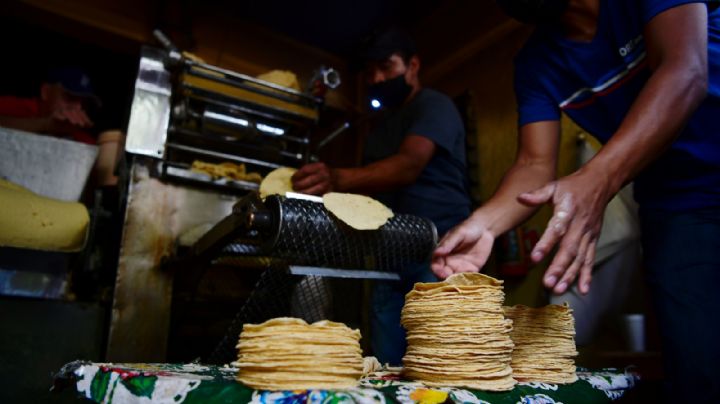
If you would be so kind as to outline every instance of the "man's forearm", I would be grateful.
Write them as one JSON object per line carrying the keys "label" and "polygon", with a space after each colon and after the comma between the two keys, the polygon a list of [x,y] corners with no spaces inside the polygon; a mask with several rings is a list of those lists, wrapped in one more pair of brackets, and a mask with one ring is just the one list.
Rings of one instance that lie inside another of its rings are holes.
{"label": "man's forearm", "polygon": [[422,169],[418,170],[411,157],[404,155],[395,155],[383,160],[358,168],[335,169],[333,175],[335,175],[335,190],[342,192],[371,193],[378,192],[382,192],[399,188],[413,183],[417,178]]}
{"label": "man's forearm", "polygon": [[617,132],[595,157],[583,169],[598,173],[598,177],[607,177],[613,192],[617,192],[624,185],[629,182],[644,168],[663,153],[673,142],[690,116],[694,112],[706,95],[706,80],[695,71],[678,71],[674,69],[661,67],[651,77],[637,99]]}
{"label": "man's forearm", "polygon": [[538,189],[554,179],[555,175],[555,164],[517,161],[505,175],[493,197],[491,198],[472,214],[472,220],[476,220],[488,229],[491,234],[495,237],[509,230],[523,222],[535,212],[537,208],[524,205],[517,200],[518,195]]}

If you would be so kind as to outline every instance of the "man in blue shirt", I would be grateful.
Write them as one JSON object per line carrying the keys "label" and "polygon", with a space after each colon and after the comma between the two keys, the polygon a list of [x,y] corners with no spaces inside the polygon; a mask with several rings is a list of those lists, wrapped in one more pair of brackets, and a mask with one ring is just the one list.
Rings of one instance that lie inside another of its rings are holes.
{"label": "man in blue shirt", "polygon": [[[687,402],[720,397],[720,321],[720,294],[716,289],[720,284],[720,13],[713,2],[685,0],[497,0],[510,15],[522,21],[536,23],[538,27],[516,59],[515,83],[519,116],[519,150],[517,159],[493,197],[462,224],[448,233],[434,254],[433,271],[441,278],[455,272],[476,271],[484,265],[495,237],[528,218],[541,204],[552,203],[555,212],[531,256],[537,263],[557,245],[558,249],[544,276],[544,285],[561,294],[577,279],[580,292],[588,292],[595,248],[606,204],[623,185],[635,179],[635,197],[640,205],[646,273],[661,328],[667,384],[671,398]],[[554,180],[562,111],[605,144],[594,158],[570,176]]]}
{"label": "man in blue shirt", "polygon": [[[411,214],[432,219],[440,236],[470,215],[470,198],[467,190],[464,127],[458,111],[448,96],[421,86],[418,76],[420,64],[413,41],[403,32],[392,29],[375,36],[363,54],[368,92],[375,106],[382,106],[380,120],[366,140],[362,168],[329,168],[323,162],[305,165],[293,177],[293,187],[298,192],[320,194],[332,191],[370,194],[384,203],[397,214]],[[373,293],[371,335],[374,353],[381,362],[399,365],[406,348],[405,334],[399,322],[405,294],[411,290],[415,282],[431,282],[437,280],[430,270],[429,263],[400,269],[401,282],[376,282]]]}

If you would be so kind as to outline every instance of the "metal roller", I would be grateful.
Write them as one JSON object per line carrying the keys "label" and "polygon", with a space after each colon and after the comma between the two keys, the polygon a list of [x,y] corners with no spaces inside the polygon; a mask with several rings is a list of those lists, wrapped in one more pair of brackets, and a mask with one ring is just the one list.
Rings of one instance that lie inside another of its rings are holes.
{"label": "metal roller", "polygon": [[272,255],[286,259],[297,265],[309,265],[329,267],[385,270],[398,270],[406,265],[427,260],[437,241],[437,233],[434,225],[429,219],[408,215],[396,215],[378,230],[356,230],[337,219],[320,203],[299,199],[273,197],[266,201],[271,210],[275,210],[279,218],[276,240],[269,248]]}
{"label": "metal roller", "polygon": [[334,268],[397,271],[409,264],[427,261],[438,240],[435,225],[428,219],[410,215],[396,215],[378,230],[356,230],[337,219],[321,203],[308,200],[271,196],[262,202],[254,196],[243,199],[233,209],[234,237],[226,243],[220,254],[226,258],[242,255],[266,256],[284,260],[289,264]]}

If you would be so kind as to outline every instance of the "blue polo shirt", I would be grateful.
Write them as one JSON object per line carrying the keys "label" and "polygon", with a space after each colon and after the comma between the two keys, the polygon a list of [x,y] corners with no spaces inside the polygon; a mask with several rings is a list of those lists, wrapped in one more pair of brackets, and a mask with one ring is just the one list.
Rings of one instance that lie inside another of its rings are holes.
{"label": "blue polo shirt", "polygon": [[[605,0],[600,2],[600,12],[595,39],[589,42],[578,42],[566,39],[559,30],[546,27],[538,28],[515,59],[515,85],[520,125],[541,121],[559,119],[562,110],[581,127],[604,143],[615,133],[636,98],[650,76],[642,28],[656,15],[678,5],[697,2],[685,0]],[[708,40],[709,86],[707,98],[694,113],[671,147],[635,179],[635,196],[641,207],[675,211],[680,211],[720,205],[720,11],[713,8],[709,15]]]}
{"label": "blue polo shirt", "polygon": [[436,152],[413,184],[373,196],[388,206],[396,213],[411,214],[431,219],[436,225],[440,235],[469,216],[471,208],[466,170],[465,141],[465,131],[460,115],[450,98],[435,90],[423,88],[409,102],[398,109],[385,111],[379,122],[366,140],[363,161],[367,164],[389,157],[397,153],[405,137],[410,134],[426,137],[436,145]]}

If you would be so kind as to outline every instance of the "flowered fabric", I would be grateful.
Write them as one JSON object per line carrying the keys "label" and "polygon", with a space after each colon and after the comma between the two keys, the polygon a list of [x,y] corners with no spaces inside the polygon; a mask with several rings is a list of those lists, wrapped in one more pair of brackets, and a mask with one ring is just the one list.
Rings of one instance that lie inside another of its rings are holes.
{"label": "flowered fabric", "polygon": [[411,403],[436,404],[448,402],[461,403],[508,403],[512,404],[569,403],[604,403],[619,399],[626,391],[634,386],[638,378],[636,374],[610,369],[598,371],[578,370],[578,382],[568,385],[561,385],[542,383],[519,383],[513,390],[506,392],[489,392],[458,388],[430,388],[416,382],[403,380],[397,372],[388,371],[378,372],[362,380],[358,388],[338,391],[316,390],[286,391],[256,391],[234,380],[238,369],[227,367],[204,366],[195,364],[182,365],[168,364],[112,364],[78,363],[69,370],[80,395],[98,403],[279,403],[287,404],[302,403]]}

